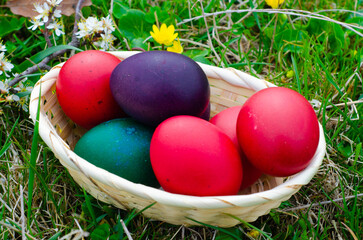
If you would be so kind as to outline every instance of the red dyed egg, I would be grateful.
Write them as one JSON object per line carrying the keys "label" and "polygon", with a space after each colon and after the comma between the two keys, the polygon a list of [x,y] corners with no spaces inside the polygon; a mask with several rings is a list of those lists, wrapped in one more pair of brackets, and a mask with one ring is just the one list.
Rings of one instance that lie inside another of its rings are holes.
{"label": "red dyed egg", "polygon": [[319,124],[315,113],[311,105],[302,95],[295,91],[284,87],[273,87],[258,91],[245,102],[239,114],[237,121],[237,134],[239,143],[242,149],[251,163],[263,172],[270,175],[277,176],[289,176],[297,173],[307,167],[313,156],[317,148],[319,140]]}
{"label": "red dyed egg", "polygon": [[237,149],[230,138],[217,127],[207,121],[197,117],[184,115],[182,116],[174,116],[162,122],[156,129],[151,140],[150,151],[150,157],[152,166],[156,176],[163,189],[169,192],[188,195],[203,196],[234,195],[239,191],[242,179],[242,166]]}
{"label": "red dyed egg", "polygon": [[90,50],[78,53],[68,59],[61,69],[56,84],[56,91],[59,103],[67,116],[77,124],[87,129],[89,129],[103,122],[119,117],[124,116],[124,114],[112,96],[109,83],[110,76],[113,70],[122,60],[108,53],[95,50]]}
{"label": "red dyed egg", "polygon": [[253,166],[248,160],[240,147],[238,142],[236,129],[237,121],[238,116],[242,106],[235,106],[226,109],[220,112],[211,119],[210,122],[218,127],[231,138],[236,147],[239,151],[242,163],[243,169],[243,177],[242,181],[241,190],[246,188],[255,183],[258,178],[262,175],[262,172]]}

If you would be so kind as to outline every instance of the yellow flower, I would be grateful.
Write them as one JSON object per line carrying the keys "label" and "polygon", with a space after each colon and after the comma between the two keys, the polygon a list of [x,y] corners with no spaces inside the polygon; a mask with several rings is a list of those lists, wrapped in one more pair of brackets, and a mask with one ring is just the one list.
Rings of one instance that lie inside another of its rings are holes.
{"label": "yellow flower", "polygon": [[278,8],[278,6],[284,2],[284,0],[265,0],[266,3],[273,8]]}
{"label": "yellow flower", "polygon": [[289,70],[286,75],[287,78],[292,78],[294,75],[295,74],[293,70]]}
{"label": "yellow flower", "polygon": [[173,25],[171,25],[168,27],[166,27],[166,24],[162,24],[160,28],[160,29],[155,25],[153,25],[153,31],[150,32],[151,36],[155,39],[154,40],[160,44],[169,46],[170,45],[171,45],[176,38],[178,34],[179,33],[174,33],[175,29]]}
{"label": "yellow flower", "polygon": [[254,230],[251,230],[251,231],[247,233],[247,235],[255,239],[257,239],[260,235],[260,233],[256,230],[252,229]]}
{"label": "yellow flower", "polygon": [[179,38],[177,41],[173,41],[173,45],[172,46],[167,48],[167,51],[178,53],[180,53],[180,55],[183,51],[183,46],[182,48]]}

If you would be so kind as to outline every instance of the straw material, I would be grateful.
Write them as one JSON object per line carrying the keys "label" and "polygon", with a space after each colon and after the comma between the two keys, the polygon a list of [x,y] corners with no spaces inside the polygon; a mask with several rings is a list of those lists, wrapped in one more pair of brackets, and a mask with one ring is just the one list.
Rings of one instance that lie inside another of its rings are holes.
{"label": "straw material", "polygon": [[[316,152],[309,166],[301,172],[286,179],[268,176],[263,176],[251,187],[238,195],[233,196],[199,197],[174,194],[140,184],[136,184],[108,172],[89,163],[75,154],[72,150],[80,137],[84,134],[85,130],[74,124],[64,113],[58,103],[55,91],[55,84],[63,62],[53,68],[37,82],[31,95],[30,106],[30,116],[35,122],[38,105],[39,93],[41,90],[39,128],[39,134],[44,141],[52,150],[61,163],[69,172],[76,182],[97,199],[123,209],[133,209],[142,210],[146,208],[143,213],[146,217],[179,225],[198,225],[198,222],[223,227],[230,227],[240,223],[238,218],[248,222],[255,221],[258,217],[269,213],[271,209],[276,208],[284,201],[288,199],[312,179],[322,162],[325,152],[326,145],[323,131],[320,124],[320,141]],[[243,104],[247,98],[257,91],[269,87],[275,87],[275,85],[252,76],[248,74],[232,68],[225,69],[198,63],[202,68],[210,81],[211,93],[211,115],[213,116],[225,108]],[[124,59],[139,52],[125,51],[119,52],[110,52],[119,58]]]}

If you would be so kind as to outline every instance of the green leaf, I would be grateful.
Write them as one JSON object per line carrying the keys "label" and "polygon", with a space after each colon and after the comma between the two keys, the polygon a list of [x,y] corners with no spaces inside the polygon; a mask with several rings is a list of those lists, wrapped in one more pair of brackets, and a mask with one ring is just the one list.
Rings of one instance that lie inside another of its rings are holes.
{"label": "green leaf", "polygon": [[120,236],[121,235],[117,233],[112,235],[107,239],[112,240],[118,240],[122,239],[122,235]]}
{"label": "green leaf", "polygon": [[353,153],[350,145],[343,143],[345,142],[340,142],[337,146],[337,147],[339,151],[343,156],[347,158],[351,156],[352,154]]}
{"label": "green leaf", "polygon": [[103,2],[103,0],[92,0],[92,4],[98,6],[96,5],[101,5]]}
{"label": "green leaf", "polygon": [[187,51],[183,54],[191,58],[198,56],[207,56],[209,54],[209,50],[191,50]]}
{"label": "green leaf", "polygon": [[[317,19],[310,19],[310,20],[306,29],[310,35],[324,35],[321,33],[330,33],[331,31],[332,26],[330,22]],[[321,40],[323,39],[318,39]]]}
{"label": "green leaf", "polygon": [[284,52],[291,50],[289,51],[296,52],[301,52],[303,45],[302,47],[302,42],[306,39],[308,39],[308,35],[306,31],[294,29],[287,29],[275,35],[273,46],[277,51],[281,49],[281,47]]}
{"label": "green leaf", "polygon": [[225,228],[224,231],[218,231],[216,235],[215,240],[232,240],[243,239],[243,233],[238,229],[240,228]]}
{"label": "green leaf", "polygon": [[148,44],[146,43],[144,43],[144,39],[142,38],[135,38],[137,39],[133,39],[131,42],[131,48],[141,48],[145,50],[149,49],[148,48]]}
{"label": "green leaf", "polygon": [[208,55],[209,55],[209,50],[190,50],[183,53],[183,55],[185,55],[194,60],[195,61],[206,64],[211,65],[213,64],[205,57]]}
{"label": "green leaf", "polygon": [[73,46],[67,45],[57,45],[59,46],[54,46],[46,49],[40,52],[33,56],[32,61],[36,63],[38,63],[48,56],[58,51],[67,49],[79,51],[83,51],[83,50]]}
{"label": "green leaf", "polygon": [[360,155],[360,154],[362,150],[362,142],[361,142],[357,144],[355,151],[355,155],[354,162],[353,166],[356,166],[356,164]]}
{"label": "green leaf", "polygon": [[14,95],[16,95],[20,98],[27,96],[31,94],[31,91],[26,90],[28,91],[19,92]]}
{"label": "green leaf", "polygon": [[251,16],[247,18],[243,21],[245,27],[247,28],[251,28],[255,26],[256,25],[256,21],[255,16]]}
{"label": "green leaf", "polygon": [[145,13],[139,10],[133,9],[131,9],[126,12],[126,14],[122,15],[119,20],[118,27],[120,30],[122,35],[131,41],[136,38],[143,38],[145,39],[150,36],[151,27],[152,25],[144,19],[146,17]]}
{"label": "green leaf", "polygon": [[36,54],[31,57],[30,58],[31,61],[27,60],[25,60],[20,64],[18,66],[19,71],[23,71],[34,63],[38,63],[46,57],[60,50],[69,49],[79,51],[83,51],[83,50],[72,46],[66,45],[57,45],[59,46],[54,46],[46,49]]}
{"label": "green leaf", "polygon": [[197,62],[203,63],[208,65],[212,65],[212,63],[206,58],[202,56],[195,56],[197,57],[193,57],[192,59]]}
{"label": "green leaf", "polygon": [[13,17],[14,18],[2,17],[4,16],[0,17],[0,37],[6,36],[8,34],[14,31],[16,31],[20,30],[24,25],[26,20],[27,19],[22,17],[18,19]]}
{"label": "green leaf", "polygon": [[267,37],[271,39],[272,39],[274,30],[274,26],[270,26],[266,28],[265,28],[264,32]]}
{"label": "green leaf", "polygon": [[82,16],[85,18],[87,18],[92,14],[92,10],[91,7],[87,6],[84,6],[81,11],[82,12]]}
{"label": "green leaf", "polygon": [[61,231],[59,232],[58,232],[55,234],[50,238],[48,239],[51,240],[55,240],[59,239],[59,238],[62,233]]}
{"label": "green leaf", "polygon": [[333,28],[332,26],[332,33],[328,36],[329,45],[333,55],[336,55],[340,53],[345,47],[345,42],[344,31],[343,31],[341,26],[337,24],[334,24]]}
{"label": "green leaf", "polygon": [[162,11],[160,7],[156,6],[155,7],[151,7],[149,11],[146,14],[145,19],[148,23],[153,24],[156,22],[155,15],[156,13],[158,20],[161,26],[161,23],[165,23],[165,24],[169,25],[172,23],[170,19],[170,14],[166,11]]}
{"label": "green leaf", "polygon": [[232,27],[232,30],[233,34],[238,35],[236,36],[241,36],[244,32],[246,30],[242,23],[236,23],[238,24],[234,24]]}
{"label": "green leaf", "polygon": [[123,15],[127,13],[127,12],[130,8],[122,3],[120,0],[116,0],[114,3],[113,8],[113,14],[115,18],[120,19]]}
{"label": "green leaf", "polygon": [[110,234],[110,228],[109,224],[105,223],[96,227],[93,231],[90,236],[92,240],[103,240],[108,238]]}

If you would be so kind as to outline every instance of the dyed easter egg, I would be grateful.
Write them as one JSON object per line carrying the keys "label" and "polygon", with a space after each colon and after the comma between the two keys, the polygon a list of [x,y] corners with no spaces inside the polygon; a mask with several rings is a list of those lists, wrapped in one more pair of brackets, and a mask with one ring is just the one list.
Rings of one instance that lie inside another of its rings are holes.
{"label": "dyed easter egg", "polygon": [[237,127],[237,119],[242,106],[235,106],[226,109],[220,112],[209,121],[218,127],[231,138],[236,147],[239,151],[243,167],[243,178],[242,182],[241,189],[242,190],[250,186],[257,181],[258,178],[262,175],[261,171],[252,165],[243,152],[238,142],[236,129]]}
{"label": "dyed easter egg", "polygon": [[308,166],[316,151],[319,141],[319,125],[317,117],[310,103],[302,95],[295,91],[284,87],[271,87],[259,91],[252,95],[244,104],[241,109],[237,119],[237,135],[239,144],[249,160],[253,165],[264,173],[269,175],[281,177],[289,176],[299,172]]}
{"label": "dyed easter egg", "polygon": [[139,183],[150,186],[156,187],[159,185],[155,177],[151,166],[149,153],[150,143],[154,129],[137,122],[130,118],[122,118],[108,121],[98,125],[85,133],[77,143],[75,147],[74,152],[78,155],[96,166],[104,169],[110,172],[135,183]]}
{"label": "dyed easter egg", "polygon": [[125,115],[112,96],[109,83],[110,76],[115,67],[122,61],[110,53],[96,50],[89,50],[75,54],[67,60],[60,70],[56,83],[56,90],[58,101],[66,115],[75,123],[87,129],[89,129],[103,122],[113,119],[125,116]]}
{"label": "dyed easter egg", "polygon": [[181,54],[164,51],[151,51],[136,54],[123,60],[114,70],[110,78],[110,85],[111,91],[115,99],[126,114],[143,123],[155,127],[167,118],[178,115],[183,115],[202,116],[204,112],[207,114],[206,110],[208,107],[210,94],[209,83],[205,73],[202,69],[195,61],[188,57]]}
{"label": "dyed easter egg", "polygon": [[217,127],[209,122],[200,118],[192,116],[182,115],[172,117],[162,122],[156,129],[153,135],[150,148],[150,156],[153,169],[157,178],[164,190],[174,193],[197,196],[208,196],[231,195],[237,194],[240,188],[242,179],[242,166],[238,151],[230,138]]}

